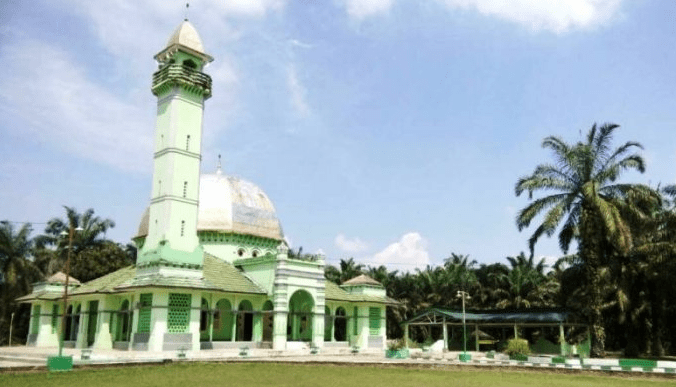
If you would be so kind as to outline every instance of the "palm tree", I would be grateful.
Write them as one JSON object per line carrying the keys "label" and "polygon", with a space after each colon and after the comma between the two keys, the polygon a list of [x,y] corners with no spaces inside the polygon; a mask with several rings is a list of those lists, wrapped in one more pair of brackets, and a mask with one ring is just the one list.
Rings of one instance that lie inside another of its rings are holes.
{"label": "palm tree", "polygon": [[501,299],[497,304],[497,308],[523,308],[551,306],[559,287],[555,277],[547,275],[544,271],[546,267],[544,258],[535,264],[532,254],[528,259],[523,252],[515,257],[506,257],[511,266],[507,272],[499,275],[498,280],[501,285]]}
{"label": "palm tree", "polygon": [[630,169],[645,172],[644,159],[633,150],[643,148],[639,143],[630,141],[611,151],[612,134],[620,126],[613,124],[605,124],[599,128],[594,124],[584,140],[572,145],[553,135],[544,139],[542,146],[553,151],[556,164],[540,164],[531,175],[520,178],[516,183],[515,192],[518,197],[527,190],[531,200],[534,191],[553,191],[557,192],[533,201],[518,213],[516,221],[519,231],[526,229],[537,215],[544,214],[542,222],[533,233],[529,240],[531,255],[538,239],[544,234],[551,237],[560,226],[558,237],[560,247],[566,254],[573,239],[577,241],[580,259],[583,263],[588,300],[585,312],[589,317],[592,328],[592,356],[603,356],[605,332],[602,317],[602,302],[600,268],[609,262],[614,254],[628,252],[632,246],[632,236],[628,225],[622,215],[622,211],[639,210],[629,206],[625,200],[629,195],[642,198],[654,196],[656,192],[643,185],[616,183],[622,172]]}
{"label": "palm tree", "polygon": [[111,242],[105,238],[106,231],[116,225],[112,219],[102,219],[94,214],[94,209],[89,209],[80,215],[74,207],[63,206],[66,211],[66,219],[54,218],[48,221],[44,234],[35,238],[36,248],[36,260],[44,270],[47,276],[61,269],[65,262],[68,239],[63,237],[63,233],[68,233],[71,227],[80,227],[82,230],[75,233],[73,239],[73,256],[76,260],[82,252],[93,249],[100,249],[105,247]]}
{"label": "palm tree", "polygon": [[[17,231],[10,221],[1,221],[0,227],[0,346],[6,338],[12,313],[21,312],[15,299],[30,292],[31,284],[41,279],[42,274],[29,259],[33,245],[33,241],[30,237],[31,229],[31,224],[24,224]],[[16,321],[27,321],[28,313],[20,313]],[[26,332],[14,331],[14,335],[18,337]],[[27,324],[19,324],[15,321],[16,328]]]}

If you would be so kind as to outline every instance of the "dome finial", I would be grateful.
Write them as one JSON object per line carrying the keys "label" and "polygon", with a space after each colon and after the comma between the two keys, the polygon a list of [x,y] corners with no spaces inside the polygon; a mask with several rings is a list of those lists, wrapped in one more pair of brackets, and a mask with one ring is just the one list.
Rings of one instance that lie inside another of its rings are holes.
{"label": "dome finial", "polygon": [[219,153],[218,157],[218,161],[216,174],[219,175],[223,174],[222,173],[221,159],[221,155]]}
{"label": "dome finial", "polygon": [[186,2],[186,8],[184,21],[188,21],[189,20],[188,18],[189,4],[190,3]]}

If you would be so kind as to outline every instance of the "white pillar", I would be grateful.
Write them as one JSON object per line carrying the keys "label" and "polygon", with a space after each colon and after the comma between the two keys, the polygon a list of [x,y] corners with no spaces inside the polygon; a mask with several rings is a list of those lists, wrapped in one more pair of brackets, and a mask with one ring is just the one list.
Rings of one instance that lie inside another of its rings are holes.
{"label": "white pillar", "polygon": [[155,351],[159,352],[163,350],[164,335],[167,331],[168,305],[168,292],[153,292],[152,306],[150,329],[150,336],[148,344],[148,350],[152,352]]}
{"label": "white pillar", "polygon": [[274,315],[273,342],[273,349],[278,350],[286,350],[287,332],[287,322],[288,314],[286,310],[281,311],[275,311]]}
{"label": "white pillar", "polygon": [[444,351],[448,351],[448,333],[446,321],[445,317],[444,316],[442,322],[443,326],[443,330],[442,328],[443,333],[443,337],[444,343],[443,349]]}
{"label": "white pillar", "polygon": [[94,349],[112,349],[112,339],[109,331],[112,317],[110,313],[106,312],[111,308],[112,301],[107,296],[99,300],[99,304],[97,316],[97,329],[93,346]]}

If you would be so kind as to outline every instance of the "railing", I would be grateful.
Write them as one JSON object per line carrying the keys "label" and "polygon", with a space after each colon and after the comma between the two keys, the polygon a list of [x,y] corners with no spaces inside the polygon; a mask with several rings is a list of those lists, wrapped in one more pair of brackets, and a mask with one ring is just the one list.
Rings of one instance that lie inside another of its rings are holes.
{"label": "railing", "polygon": [[196,87],[205,91],[207,95],[211,95],[211,90],[212,80],[210,76],[185,65],[177,64],[172,64],[164,67],[153,74],[153,84],[152,89],[154,91],[166,83],[177,83],[186,85]]}

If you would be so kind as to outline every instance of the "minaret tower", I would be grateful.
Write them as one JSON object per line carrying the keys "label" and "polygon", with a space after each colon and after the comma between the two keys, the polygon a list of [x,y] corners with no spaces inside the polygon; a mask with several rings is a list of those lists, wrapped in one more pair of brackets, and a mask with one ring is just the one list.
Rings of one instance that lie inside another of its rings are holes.
{"label": "minaret tower", "polygon": [[204,52],[202,41],[192,24],[186,19],[174,32],[165,48],[155,56],[160,69],[152,75],[152,93],[158,98],[155,137],[153,175],[148,234],[139,253],[137,263],[139,267],[168,265],[195,268],[201,267],[203,254],[197,235],[197,223],[203,113],[205,100],[211,96],[212,79],[201,70],[214,59]]}

